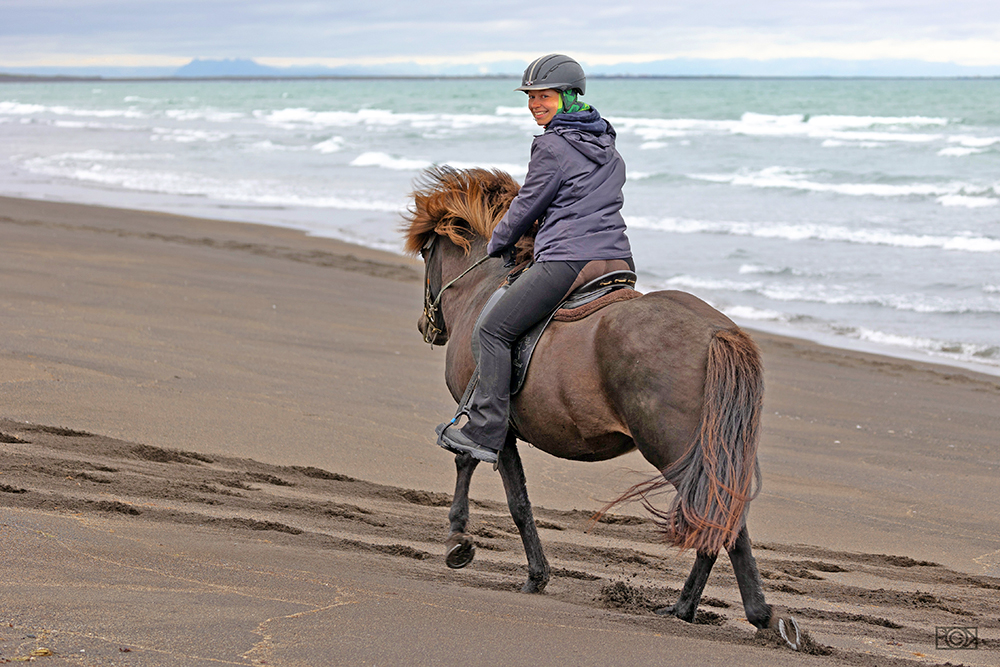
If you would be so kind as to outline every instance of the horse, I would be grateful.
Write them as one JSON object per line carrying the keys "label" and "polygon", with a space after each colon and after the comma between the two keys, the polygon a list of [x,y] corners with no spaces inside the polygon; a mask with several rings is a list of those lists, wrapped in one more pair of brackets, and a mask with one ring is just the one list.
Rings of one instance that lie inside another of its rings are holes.
{"label": "horse", "polygon": [[[551,576],[532,514],[517,438],[552,456],[578,461],[605,461],[636,449],[658,472],[655,477],[632,487],[602,511],[628,500],[639,500],[653,513],[667,544],[697,552],[695,562],[676,603],[655,612],[693,622],[706,582],[721,549],[728,551],[748,621],[758,628],[776,628],[794,650],[800,644],[797,621],[779,616],[766,602],[746,523],[746,512],[760,485],[757,451],[763,395],[763,373],[759,351],[752,339],[725,315],[693,295],[678,291],[657,291],[613,303],[576,322],[552,322],[537,344],[522,389],[511,398],[509,434],[497,461],[512,518],[518,528],[527,557],[528,577],[521,591],[541,594]],[[417,326],[427,342],[446,347],[446,384],[458,401],[475,371],[472,338],[479,312],[511,271],[502,260],[486,257],[485,244],[520,187],[510,175],[498,170],[431,167],[417,179],[403,227],[406,252],[422,256],[425,266],[425,305]],[[456,455],[457,481],[449,516],[450,532],[445,545],[447,566],[460,569],[474,559],[474,540],[465,532],[469,516],[469,486],[478,461],[465,453]],[[650,498],[672,487],[676,490],[668,510],[654,509]],[[518,243],[517,262],[529,263],[533,238],[529,235]]]}

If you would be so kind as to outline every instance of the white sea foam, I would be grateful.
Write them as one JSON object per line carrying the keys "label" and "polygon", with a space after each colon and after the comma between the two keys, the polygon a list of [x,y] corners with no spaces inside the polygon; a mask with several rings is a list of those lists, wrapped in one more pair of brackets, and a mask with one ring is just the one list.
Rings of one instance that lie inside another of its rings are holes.
{"label": "white sea foam", "polygon": [[[352,160],[349,164],[356,167],[376,167],[393,170],[412,171],[423,170],[436,164],[424,159],[417,159],[393,156],[382,152],[373,151],[364,153]],[[443,161],[437,164],[446,165],[458,169],[465,169],[478,168],[491,170],[495,169],[507,172],[513,177],[524,176],[527,171],[527,165],[511,163],[496,163],[480,162],[472,163],[461,161]]]}
{"label": "white sea foam", "polygon": [[979,196],[970,196],[954,194],[950,195],[944,195],[937,198],[936,201],[945,206],[957,206],[969,208],[978,208],[989,207],[997,205],[1000,201],[996,198]]}
{"label": "white sea foam", "polygon": [[732,318],[762,322],[786,322],[790,319],[787,314],[768,309],[763,309],[746,306],[733,306],[724,308],[724,313]]}
{"label": "white sea foam", "polygon": [[398,126],[406,126],[431,132],[445,130],[469,130],[495,125],[506,125],[533,126],[531,119],[522,111],[522,117],[516,118],[511,115],[402,113],[381,109],[364,109],[356,111],[316,111],[306,108],[287,108],[273,111],[253,111],[254,117],[268,124],[288,129],[292,129],[304,126],[319,128],[360,126],[390,128]]}
{"label": "white sea foam", "polygon": [[994,205],[998,200],[991,196],[996,192],[994,186],[983,186],[955,181],[944,183],[911,183],[899,184],[877,183],[840,183],[812,180],[814,172],[777,166],[756,171],[744,171],[728,174],[687,174],[691,179],[756,188],[777,188],[829,193],[851,196],[898,197],[920,196],[925,197],[936,197],[938,202],[944,205],[959,205],[973,207]]}
{"label": "white sea foam", "polygon": [[613,117],[608,119],[621,131],[632,132],[648,141],[691,134],[724,133],[753,136],[790,137],[795,136],[841,142],[833,145],[844,145],[849,142],[870,145],[892,142],[924,143],[942,139],[942,134],[907,131],[916,127],[948,125],[947,119],[917,116],[909,117],[847,116],[819,115],[810,117],[800,114],[775,115],[746,112],[737,120],[689,119],[664,119]]}
{"label": "white sea foam", "polygon": [[822,147],[827,148],[847,147],[856,148],[880,148],[885,146],[886,142],[866,141],[847,141],[836,139],[826,139],[821,144]]}
{"label": "white sea foam", "polygon": [[948,118],[935,117],[913,116],[897,117],[837,115],[817,115],[809,118],[808,123],[817,127],[848,128],[870,127],[883,125],[920,127],[927,126],[945,126],[949,124]]}
{"label": "white sea foam", "polygon": [[967,361],[997,365],[1000,361],[1000,349],[996,346],[944,341],[918,336],[908,336],[883,332],[862,327],[858,327],[849,334],[860,340],[893,347],[910,349],[941,356],[951,357]]}
{"label": "white sea foam", "polygon": [[344,138],[340,136],[335,136],[322,142],[320,142],[312,146],[312,149],[322,153],[334,153],[342,150],[344,143]]}
{"label": "white sea foam", "polygon": [[950,143],[959,143],[962,147],[985,148],[1000,143],[1000,137],[987,137],[968,135],[954,135],[947,138]]}
{"label": "white sea foam", "polygon": [[58,120],[48,121],[52,126],[61,128],[70,129],[107,130],[132,131],[143,131],[146,129],[138,126],[122,123],[113,123],[89,121],[65,120],[60,119]]}
{"label": "white sea foam", "polygon": [[181,121],[191,121],[206,120],[211,122],[222,123],[230,122],[245,117],[245,114],[241,112],[230,112],[213,109],[187,109],[185,110],[166,110],[163,115],[171,119]]}
{"label": "white sea foam", "polygon": [[641,228],[673,233],[692,234],[705,233],[783,239],[792,241],[811,240],[833,241],[869,245],[881,245],[911,248],[937,248],[970,252],[1000,252],[1000,239],[978,236],[970,234],[950,236],[914,235],[887,230],[859,229],[828,225],[814,224],[729,222],[723,221],[718,222],[672,218],[653,219],[642,217],[629,217],[625,220],[630,227]]}
{"label": "white sea foam", "polygon": [[232,137],[229,133],[213,130],[181,128],[174,128],[154,127],[150,136],[151,141],[168,141],[180,143],[187,143],[204,142],[213,143],[222,141]]}
{"label": "white sea foam", "polygon": [[246,145],[246,149],[258,152],[284,152],[309,150],[309,147],[303,146],[293,146],[282,144],[277,144],[269,140],[263,140],[250,143]]}
{"label": "white sea foam", "polygon": [[53,165],[74,165],[110,162],[157,161],[174,159],[174,155],[169,153],[119,153],[97,149],[87,149],[89,150],[62,153],[42,158],[35,158],[28,160],[26,164],[43,168]]}
{"label": "white sea foam", "polygon": [[876,294],[868,292],[862,287],[827,282],[799,281],[795,283],[750,280],[744,281],[685,275],[679,275],[666,280],[664,285],[668,287],[698,291],[756,294],[778,302],[816,303],[843,306],[875,306],[899,311],[930,314],[1000,314],[1000,299],[988,297],[959,300],[920,293],[902,294]]}
{"label": "white sea foam", "polygon": [[0,114],[21,115],[35,115],[48,114],[62,116],[94,117],[101,118],[147,118],[148,114],[132,108],[122,109],[87,109],[58,105],[53,106],[34,104],[29,104],[7,101],[0,101]]}
{"label": "white sea foam", "polygon": [[294,207],[298,206],[316,208],[400,213],[404,211],[406,206],[406,202],[395,202],[377,201],[353,197],[301,194],[279,191],[271,193],[264,193],[252,195],[247,201],[258,204]]}
{"label": "white sea foam", "polygon": [[961,146],[957,147],[947,147],[942,149],[937,152],[937,155],[949,157],[963,157],[969,155],[981,153],[985,152],[984,149]]}
{"label": "white sea foam", "polygon": [[395,170],[421,170],[433,166],[431,162],[425,160],[394,157],[382,152],[374,152],[364,152],[349,163],[351,166],[360,167],[377,167]]}
{"label": "white sea foam", "polygon": [[472,163],[461,161],[448,161],[441,163],[457,169],[466,169],[477,168],[491,170],[499,170],[507,173],[516,179],[525,177],[527,170],[527,164],[480,162]]}
{"label": "white sea foam", "polygon": [[44,113],[48,107],[37,104],[29,104],[7,101],[0,101],[0,114],[13,115],[32,115]]}
{"label": "white sea foam", "polygon": [[742,275],[759,275],[782,276],[806,276],[806,273],[789,267],[776,267],[753,264],[744,264],[739,267],[739,273]]}
{"label": "white sea foam", "polygon": [[218,200],[262,205],[395,212],[404,210],[405,202],[390,202],[345,196],[334,196],[295,190],[279,182],[253,179],[218,179],[199,174],[127,167],[110,167],[103,163],[108,157],[86,152],[87,159],[66,155],[61,160],[45,159],[33,159],[25,162],[25,167],[35,173],[139,191],[188,196],[206,197]]}

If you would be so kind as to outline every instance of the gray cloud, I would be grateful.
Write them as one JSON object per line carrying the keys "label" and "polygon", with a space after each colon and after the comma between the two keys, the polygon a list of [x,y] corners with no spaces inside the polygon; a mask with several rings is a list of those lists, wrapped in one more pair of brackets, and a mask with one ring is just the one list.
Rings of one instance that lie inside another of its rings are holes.
{"label": "gray cloud", "polygon": [[508,2],[383,0],[379,2],[287,0],[165,0],[138,3],[133,0],[4,0],[0,34],[0,59],[11,58],[24,49],[80,54],[125,53],[215,57],[290,57],[343,58],[429,56],[456,57],[484,51],[535,52],[559,50],[597,54],[670,54],[755,33],[777,41],[863,42],[877,40],[1000,40],[1000,3],[985,3],[980,0],[878,0],[762,1],[707,0],[697,3],[579,0],[570,6],[519,0]]}

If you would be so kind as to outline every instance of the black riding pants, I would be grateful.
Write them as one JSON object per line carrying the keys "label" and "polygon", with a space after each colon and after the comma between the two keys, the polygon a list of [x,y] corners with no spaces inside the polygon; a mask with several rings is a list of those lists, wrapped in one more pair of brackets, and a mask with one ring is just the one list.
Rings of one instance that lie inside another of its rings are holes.
{"label": "black riding pants", "polygon": [[468,422],[461,431],[478,444],[499,451],[506,439],[510,397],[511,371],[511,348],[518,338],[534,325],[549,315],[569,293],[581,271],[588,262],[584,260],[537,262],[524,271],[513,283],[483,320],[480,330],[479,382],[471,398]]}

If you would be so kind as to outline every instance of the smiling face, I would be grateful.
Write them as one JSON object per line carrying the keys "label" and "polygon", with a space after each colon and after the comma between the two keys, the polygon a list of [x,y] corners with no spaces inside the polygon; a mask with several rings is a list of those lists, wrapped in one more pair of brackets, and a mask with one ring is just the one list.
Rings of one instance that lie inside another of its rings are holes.
{"label": "smiling face", "polygon": [[536,122],[540,126],[547,126],[554,117],[558,111],[560,106],[560,94],[557,90],[551,89],[546,89],[542,90],[533,90],[527,91],[528,101],[528,108]]}

